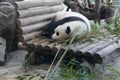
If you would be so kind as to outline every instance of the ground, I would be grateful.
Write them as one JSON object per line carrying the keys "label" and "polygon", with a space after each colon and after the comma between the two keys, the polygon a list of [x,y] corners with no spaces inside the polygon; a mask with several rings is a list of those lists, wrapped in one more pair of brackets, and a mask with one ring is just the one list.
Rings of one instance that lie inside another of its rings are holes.
{"label": "ground", "polygon": [[[38,73],[42,76],[44,76],[46,74],[47,70],[45,70],[49,67],[45,65],[42,65],[42,67],[38,66],[34,66],[30,67],[29,68],[25,70],[22,65],[24,61],[25,58],[24,57],[27,52],[25,51],[20,50],[10,53],[11,55],[9,57],[9,59],[8,59],[6,64],[0,67],[0,80],[16,80],[15,77],[17,77],[21,75],[30,74],[37,74]],[[40,69],[43,67],[44,67],[44,69]]]}
{"label": "ground", "polygon": [[[47,72],[47,70],[49,66],[49,65],[44,64],[36,66],[29,67],[29,68],[25,70],[22,65],[24,61],[24,55],[28,52],[25,51],[20,50],[10,53],[12,54],[9,58],[9,59],[5,65],[0,67],[0,80],[16,80],[16,77],[23,75],[24,77],[27,73],[27,76],[31,76],[31,73],[33,75],[37,75],[37,74],[43,77],[44,77]],[[119,70],[120,70],[120,62],[119,64],[120,60],[120,57],[117,58],[112,62],[113,66]],[[34,79],[34,77],[32,80],[38,80],[36,78]],[[40,80],[42,80],[41,78]]]}

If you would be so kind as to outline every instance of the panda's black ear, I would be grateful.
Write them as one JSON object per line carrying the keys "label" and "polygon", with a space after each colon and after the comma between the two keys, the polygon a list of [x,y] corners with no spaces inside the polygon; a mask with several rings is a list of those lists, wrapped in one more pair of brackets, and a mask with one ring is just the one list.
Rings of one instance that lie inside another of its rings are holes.
{"label": "panda's black ear", "polygon": [[69,25],[68,27],[67,27],[65,32],[68,34],[70,34],[71,30]]}

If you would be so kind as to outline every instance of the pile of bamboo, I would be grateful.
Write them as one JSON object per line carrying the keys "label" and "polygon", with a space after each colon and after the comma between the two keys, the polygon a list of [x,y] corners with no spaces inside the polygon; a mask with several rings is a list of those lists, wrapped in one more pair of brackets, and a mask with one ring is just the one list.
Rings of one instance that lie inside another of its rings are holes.
{"label": "pile of bamboo", "polygon": [[32,0],[30,1],[23,1],[17,2],[15,3],[17,15],[18,18],[17,22],[19,29],[19,33],[20,33],[19,37],[20,39],[19,41],[23,42],[25,41],[32,40],[34,37],[35,36],[39,34],[40,34],[41,31],[39,30],[42,28],[47,24],[49,23],[51,18],[55,15],[56,12],[61,11],[65,8],[62,6],[62,2],[63,4],[64,0]]}

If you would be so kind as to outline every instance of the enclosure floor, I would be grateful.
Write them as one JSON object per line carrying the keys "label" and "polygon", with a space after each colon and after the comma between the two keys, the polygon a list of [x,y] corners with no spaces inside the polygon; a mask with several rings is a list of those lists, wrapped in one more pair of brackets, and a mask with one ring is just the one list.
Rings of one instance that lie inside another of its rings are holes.
{"label": "enclosure floor", "polygon": [[6,63],[5,65],[1,66],[0,67],[0,80],[18,80],[15,78],[22,75],[29,74],[40,73],[41,75],[45,75],[47,71],[47,69],[49,66],[48,65],[44,65],[44,64],[40,66],[39,65],[37,66],[33,66],[25,68],[27,69],[23,68],[22,64],[23,65],[25,54],[28,52],[20,50],[19,50],[11,53],[10,52],[9,58]]}
{"label": "enclosure floor", "polygon": [[[20,50],[10,53],[9,57],[5,65],[1,66],[0,67],[0,80],[17,80],[16,77],[27,74],[32,74],[39,73],[41,75],[45,76],[46,72],[47,74],[47,70],[49,67],[49,65],[45,64],[35,66],[27,67],[26,69],[22,67],[25,58],[25,54],[28,52],[25,51]],[[117,58],[111,62],[115,68],[117,68],[120,72],[120,57]]]}

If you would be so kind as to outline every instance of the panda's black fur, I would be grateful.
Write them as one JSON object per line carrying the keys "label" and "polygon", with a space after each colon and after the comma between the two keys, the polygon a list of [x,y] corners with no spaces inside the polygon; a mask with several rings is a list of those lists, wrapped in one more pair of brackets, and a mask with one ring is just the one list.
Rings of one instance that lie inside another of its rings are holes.
{"label": "panda's black fur", "polygon": [[52,34],[53,34],[56,27],[63,24],[74,21],[79,21],[84,22],[87,26],[87,24],[82,18],[73,16],[67,17],[57,21],[55,21],[56,15],[52,20],[43,30],[42,34],[40,35],[47,37],[47,38],[51,38]]}

